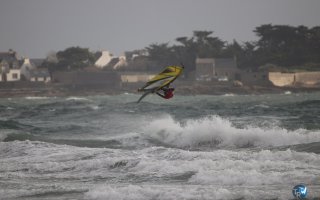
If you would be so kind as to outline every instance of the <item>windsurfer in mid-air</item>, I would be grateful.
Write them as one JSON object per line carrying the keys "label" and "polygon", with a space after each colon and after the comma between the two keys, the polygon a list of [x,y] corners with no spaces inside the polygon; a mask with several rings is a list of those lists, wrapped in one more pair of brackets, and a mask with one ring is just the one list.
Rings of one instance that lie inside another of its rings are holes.
{"label": "windsurfer in mid-air", "polygon": [[163,88],[159,91],[163,91],[163,94],[158,91],[156,93],[157,95],[165,99],[169,99],[173,97],[174,95],[174,88],[171,88],[168,86]]}
{"label": "windsurfer in mid-air", "polygon": [[171,99],[174,95],[174,90],[176,90],[172,87],[170,87],[170,84],[178,78],[181,74],[184,68],[183,66],[168,66],[160,73],[151,78],[144,86],[138,89],[139,92],[144,92],[144,94],[139,98],[138,103],[149,94],[156,94],[162,98],[167,99]]}

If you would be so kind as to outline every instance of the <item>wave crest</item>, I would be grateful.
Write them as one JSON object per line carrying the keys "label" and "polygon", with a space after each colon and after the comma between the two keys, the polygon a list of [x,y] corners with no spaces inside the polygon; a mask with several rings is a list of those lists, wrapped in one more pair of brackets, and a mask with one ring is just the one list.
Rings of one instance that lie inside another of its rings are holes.
{"label": "wave crest", "polygon": [[306,143],[320,141],[320,136],[319,132],[310,132],[304,129],[299,129],[292,131],[279,127],[270,128],[254,127],[238,128],[233,125],[232,122],[227,119],[222,118],[218,116],[211,116],[199,119],[190,119],[183,123],[176,121],[170,116],[166,116],[152,121],[144,128],[144,136],[153,141],[172,146],[181,147],[192,147],[208,145],[220,148],[223,147],[235,147],[239,148],[250,147],[273,147]]}

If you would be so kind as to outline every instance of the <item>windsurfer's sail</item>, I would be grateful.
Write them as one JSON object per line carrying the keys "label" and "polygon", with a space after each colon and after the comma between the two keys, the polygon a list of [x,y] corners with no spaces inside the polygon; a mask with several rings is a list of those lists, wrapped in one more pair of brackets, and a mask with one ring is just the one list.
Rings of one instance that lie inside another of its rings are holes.
{"label": "windsurfer's sail", "polygon": [[164,87],[169,85],[171,83],[182,73],[183,69],[183,67],[177,66],[167,66],[162,72],[155,76],[150,80],[141,88],[140,87],[139,91],[145,91],[154,90],[156,91]]}
{"label": "windsurfer's sail", "polygon": [[138,101],[139,102],[146,96],[151,93],[157,92],[159,90],[165,87],[170,85],[175,79],[179,77],[179,76],[182,72],[184,68],[185,67],[177,66],[168,66],[160,73],[155,76],[150,80],[141,88],[138,89],[138,91],[140,91],[145,92]]}

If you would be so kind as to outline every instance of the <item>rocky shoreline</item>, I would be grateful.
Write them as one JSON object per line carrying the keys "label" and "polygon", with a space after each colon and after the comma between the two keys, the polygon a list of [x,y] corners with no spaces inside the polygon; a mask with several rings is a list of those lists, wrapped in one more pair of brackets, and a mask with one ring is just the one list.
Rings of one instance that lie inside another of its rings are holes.
{"label": "rocky shoreline", "polygon": [[[21,86],[17,87],[0,87],[0,98],[26,97],[30,96],[41,97],[54,97],[77,96],[82,96],[105,95],[114,95],[126,93],[138,93],[135,87],[110,88],[102,86],[90,87],[76,87],[66,86],[55,84],[48,85],[44,85],[40,87]],[[313,92],[320,91],[320,88],[309,88],[287,87],[261,86],[254,85],[250,86],[244,86],[238,87],[230,85],[219,85],[197,84],[180,84],[176,88],[176,94],[181,95],[219,95],[232,94],[245,95],[256,94],[254,95],[265,94],[297,93],[306,92]]]}

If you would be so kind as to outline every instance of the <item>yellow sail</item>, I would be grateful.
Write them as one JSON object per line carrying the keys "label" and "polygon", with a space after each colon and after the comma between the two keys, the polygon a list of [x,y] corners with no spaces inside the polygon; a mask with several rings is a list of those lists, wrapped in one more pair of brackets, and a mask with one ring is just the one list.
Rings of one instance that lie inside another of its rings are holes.
{"label": "yellow sail", "polygon": [[167,66],[162,72],[155,76],[150,80],[141,88],[140,87],[139,91],[144,91],[149,90],[151,89],[156,91],[164,87],[169,85],[171,83],[182,73],[183,69],[183,67],[177,66]]}

